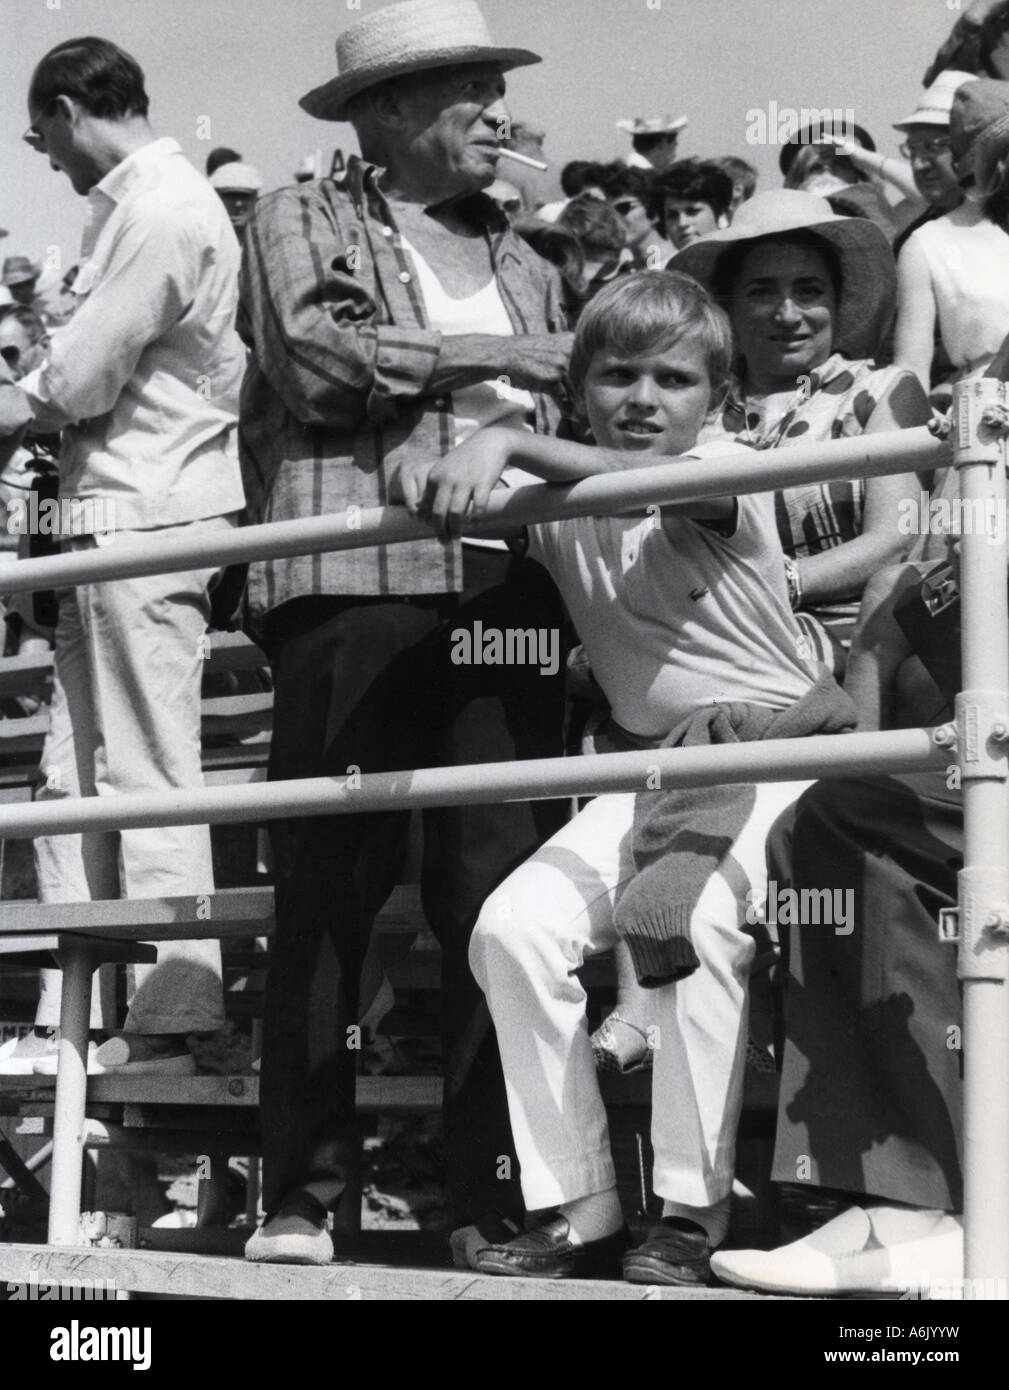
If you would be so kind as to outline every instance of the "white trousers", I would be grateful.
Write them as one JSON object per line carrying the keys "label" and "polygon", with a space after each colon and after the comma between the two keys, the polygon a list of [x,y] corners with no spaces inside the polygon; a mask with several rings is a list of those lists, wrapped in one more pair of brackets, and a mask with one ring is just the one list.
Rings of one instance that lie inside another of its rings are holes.
{"label": "white trousers", "polygon": [[[49,730],[42,755],[40,800],[202,788],[200,729],[201,688],[209,607],[208,584],[217,567],[197,572],[124,579],[80,586],[60,594]],[[212,893],[214,888],[209,826],[196,825],[38,837],[34,847],[40,901],[47,903]],[[128,1030],[152,1034],[214,1031],[223,1025],[220,946],[216,940],[159,942],[157,964],[132,967]],[[227,534],[235,523],[226,516],[176,526],[72,541],[73,550],[86,551],[159,537]],[[35,1025],[54,1026],[59,1020],[59,971],[46,971]],[[96,988],[92,1001],[92,1027],[112,1024],[101,1017]]]}
{"label": "white trousers", "polygon": [[[612,1187],[616,1180],[586,1019],[586,993],[576,972],[588,956],[611,949],[619,939],[613,921],[616,892],[633,874],[631,839],[634,793],[599,796],[502,884],[485,904],[471,939],[470,962],[493,1016],[504,1069],[513,1137],[521,1168],[523,1196],[528,1210],[544,1209]],[[689,928],[700,967],[684,981],[647,992],[652,1004],[648,1025],[654,1048],[652,1095],[653,1189],[661,1198],[691,1207],[708,1206],[727,1196],[731,1188],[746,1050],[748,973],[755,946],[745,929],[748,898],[762,900],[766,892],[765,839],[773,821],[809,783],[757,785],[755,803],[726,860],[701,891]]]}

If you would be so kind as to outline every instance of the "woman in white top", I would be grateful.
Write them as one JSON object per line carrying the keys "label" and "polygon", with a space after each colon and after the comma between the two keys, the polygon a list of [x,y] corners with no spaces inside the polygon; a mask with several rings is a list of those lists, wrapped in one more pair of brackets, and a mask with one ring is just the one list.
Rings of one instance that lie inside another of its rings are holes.
{"label": "woman in white top", "polygon": [[[1009,205],[1004,155],[1009,145],[1004,131],[999,143],[998,125],[1009,118],[1009,83],[980,78],[961,87],[954,96],[950,120],[950,137],[958,174],[967,187],[965,201],[951,212],[919,228],[907,241],[898,259],[898,314],[895,341],[896,363],[915,371],[927,391],[937,320],[943,346],[960,379],[983,373],[1009,330]],[[983,172],[977,159],[981,149],[987,150]]]}

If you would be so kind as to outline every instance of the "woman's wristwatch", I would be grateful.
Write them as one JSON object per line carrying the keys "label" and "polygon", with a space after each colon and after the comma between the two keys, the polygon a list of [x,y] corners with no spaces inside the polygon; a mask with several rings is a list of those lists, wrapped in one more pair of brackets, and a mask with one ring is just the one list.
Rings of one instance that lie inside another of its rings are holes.
{"label": "woman's wristwatch", "polygon": [[802,596],[802,587],[799,573],[798,562],[792,557],[785,555],[784,560],[785,574],[789,601],[791,609],[795,612],[801,606]]}

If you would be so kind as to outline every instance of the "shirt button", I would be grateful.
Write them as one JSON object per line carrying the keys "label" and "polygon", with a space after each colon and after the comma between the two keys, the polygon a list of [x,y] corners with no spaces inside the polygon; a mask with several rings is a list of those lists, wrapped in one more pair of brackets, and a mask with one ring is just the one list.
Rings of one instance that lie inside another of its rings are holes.
{"label": "shirt button", "polygon": [[435,407],[439,409],[444,409],[447,405],[447,400],[443,397],[437,397],[434,402]]}
{"label": "shirt button", "polygon": [[383,236],[388,238],[393,236],[393,229],[388,226],[383,226],[381,229],[381,233]]}
{"label": "shirt button", "polygon": [[398,277],[401,282],[405,284],[410,282],[412,278],[411,274],[407,271],[400,272]]}

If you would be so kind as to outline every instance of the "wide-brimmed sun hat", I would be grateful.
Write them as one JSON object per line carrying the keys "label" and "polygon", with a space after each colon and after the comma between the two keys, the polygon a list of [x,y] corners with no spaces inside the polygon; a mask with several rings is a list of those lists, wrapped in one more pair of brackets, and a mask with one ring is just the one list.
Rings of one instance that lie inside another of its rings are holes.
{"label": "wide-brimmed sun hat", "polygon": [[407,0],[381,9],[349,26],[336,40],[337,76],[306,93],[298,104],[311,115],[324,120],[345,120],[347,103],[355,95],[390,78],[448,66],[479,63],[497,64],[504,70],[541,62],[540,56],[526,49],[494,45],[485,20],[474,0]]}
{"label": "wide-brimmed sun hat", "polygon": [[948,128],[950,121],[950,113],[954,96],[957,90],[966,83],[976,80],[976,75],[950,69],[942,72],[933,84],[923,92],[915,109],[909,116],[892,123],[895,129],[903,131],[913,126],[931,126]]}
{"label": "wide-brimmed sun hat", "polygon": [[31,280],[38,279],[41,273],[41,266],[25,256],[11,256],[4,259],[0,283],[6,286],[17,285]]}
{"label": "wide-brimmed sun hat", "polygon": [[872,357],[893,314],[896,298],[896,269],[889,243],[882,230],[867,218],[838,216],[824,198],[798,190],[779,189],[756,195],[740,207],[730,228],[708,234],[676,254],[666,267],[692,276],[712,292],[719,288],[720,270],[728,253],[739,246],[800,231],[815,235],[832,249],[838,258],[841,280],[837,297],[834,348],[853,358]]}
{"label": "wide-brimmed sun hat", "polygon": [[950,143],[957,173],[963,180],[975,172],[974,162],[980,136],[1009,112],[1009,82],[987,78],[978,79],[961,87],[954,93],[950,116]]}

